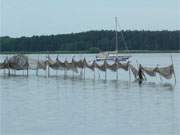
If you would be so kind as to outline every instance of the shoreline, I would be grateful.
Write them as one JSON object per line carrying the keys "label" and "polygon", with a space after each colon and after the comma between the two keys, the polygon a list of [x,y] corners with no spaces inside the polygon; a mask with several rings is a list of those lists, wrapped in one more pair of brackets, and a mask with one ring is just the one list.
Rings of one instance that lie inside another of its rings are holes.
{"label": "shoreline", "polygon": [[[11,54],[97,54],[98,52],[81,51],[47,51],[31,52],[26,52],[21,51],[17,52],[0,52],[0,55]],[[121,50],[117,52],[119,53],[123,53],[121,54],[130,53],[180,53],[180,50],[137,50],[121,51]]]}

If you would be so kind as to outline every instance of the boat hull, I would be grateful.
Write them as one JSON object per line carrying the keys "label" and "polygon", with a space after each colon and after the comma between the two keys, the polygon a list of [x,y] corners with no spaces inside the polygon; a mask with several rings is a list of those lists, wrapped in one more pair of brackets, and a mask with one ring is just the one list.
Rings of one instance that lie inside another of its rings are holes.
{"label": "boat hull", "polygon": [[126,61],[132,56],[110,56],[105,58],[97,57],[96,56],[96,61],[106,61],[104,60],[117,61],[115,60],[120,61]]}

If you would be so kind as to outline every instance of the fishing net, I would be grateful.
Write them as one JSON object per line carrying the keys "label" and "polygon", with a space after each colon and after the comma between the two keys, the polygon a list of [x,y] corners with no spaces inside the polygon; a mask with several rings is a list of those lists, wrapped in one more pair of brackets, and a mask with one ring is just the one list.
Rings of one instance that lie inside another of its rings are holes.
{"label": "fishing net", "polygon": [[107,69],[107,62],[105,60],[103,64],[99,64],[95,63],[96,64],[96,68],[97,68],[101,71],[106,71]]}
{"label": "fishing net", "polygon": [[73,59],[72,58],[72,62],[76,68],[82,68],[80,69],[84,68],[85,65],[84,64],[82,60],[76,61]]}
{"label": "fishing net", "polygon": [[[125,63],[121,63],[117,61],[111,64],[108,64],[105,60],[102,64],[98,64],[94,59],[94,61],[86,62],[88,61],[84,58],[83,60],[75,61],[73,58],[71,62],[69,62],[66,60],[63,62],[58,59],[58,56],[54,62],[49,56],[48,59],[44,61],[42,60],[37,60],[26,57],[28,56],[21,55],[17,55],[9,58],[9,60],[7,56],[3,63],[0,63],[0,69],[8,69],[21,70],[25,70],[29,69],[34,70],[41,69],[46,70],[47,65],[49,65],[50,68],[57,70],[71,70],[74,72],[78,73],[78,68],[82,69],[84,68],[88,68],[94,71],[95,69],[96,68],[104,72],[108,69],[115,72],[116,71],[119,69],[122,69],[126,71],[129,69],[131,70],[135,78],[139,77],[138,76],[138,70],[132,65],[128,63],[130,62]],[[163,67],[141,67],[143,72],[150,76],[154,77],[157,73],[167,79],[171,79],[173,74],[174,74],[174,69],[173,65],[169,65],[171,66]]]}
{"label": "fishing net", "polygon": [[155,75],[156,77],[156,69],[158,68],[146,67],[142,67],[142,70],[147,74],[150,76],[154,77]]}
{"label": "fishing net", "polygon": [[16,55],[18,56],[13,56],[8,59],[8,64],[9,68],[17,70],[21,70],[28,69],[29,66],[28,61],[28,57],[23,55]]}
{"label": "fishing net", "polygon": [[4,63],[0,63],[0,69],[4,69],[5,67]]}
{"label": "fishing net", "polygon": [[133,74],[136,79],[137,79],[138,75],[138,71],[133,65],[129,64],[129,67]]}
{"label": "fishing net", "polygon": [[68,62],[66,59],[64,63],[67,70],[72,70],[74,72],[78,73],[78,69],[76,68],[73,62]]}
{"label": "fishing net", "polygon": [[29,67],[28,68],[32,70],[34,70],[38,69],[38,60],[32,59],[31,60],[29,57],[28,62]]}
{"label": "fishing net", "polygon": [[119,63],[118,61],[118,69],[122,69],[126,71],[128,71],[129,63],[130,62],[124,63]]}
{"label": "fishing net", "polygon": [[156,70],[156,72],[160,74],[162,76],[167,79],[171,79],[172,78],[172,74],[174,74],[174,69],[173,65],[169,65],[171,66],[163,67],[159,68],[159,66]]}
{"label": "fishing net", "polygon": [[83,61],[84,67],[88,68],[94,71],[96,66],[96,64],[95,59],[92,63],[88,63],[85,58]]}
{"label": "fishing net", "polygon": [[107,69],[108,69],[115,72],[115,70],[116,72],[118,68],[118,64],[116,62],[112,64],[107,64]]}
{"label": "fishing net", "polygon": [[46,61],[40,60],[38,60],[38,63],[37,67],[38,69],[42,69],[45,70],[46,68]]}

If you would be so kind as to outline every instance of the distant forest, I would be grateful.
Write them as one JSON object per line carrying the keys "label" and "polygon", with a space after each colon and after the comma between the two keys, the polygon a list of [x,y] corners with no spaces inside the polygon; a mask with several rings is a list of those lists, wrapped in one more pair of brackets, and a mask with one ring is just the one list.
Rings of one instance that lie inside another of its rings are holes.
{"label": "distant forest", "polygon": [[[111,31],[103,30],[101,31],[92,31],[77,33],[66,34],[41,36],[23,37],[18,38],[4,37],[0,37],[0,51],[5,52],[29,52],[52,51],[90,51],[88,52],[110,51],[115,50],[115,31]],[[127,46],[129,50],[180,50],[180,31],[120,31],[118,35],[118,42],[119,40],[118,46],[119,50],[127,50],[126,46]],[[123,33],[123,38],[122,36]]]}

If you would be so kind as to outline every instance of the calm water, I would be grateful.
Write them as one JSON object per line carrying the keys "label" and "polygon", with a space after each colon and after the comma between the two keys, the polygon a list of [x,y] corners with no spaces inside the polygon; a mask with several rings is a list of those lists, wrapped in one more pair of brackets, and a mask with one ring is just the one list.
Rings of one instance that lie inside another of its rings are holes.
{"label": "calm water", "polygon": [[[2,77],[3,71],[1,71],[0,80],[0,92],[1,118],[0,133],[3,135],[46,135],[83,135],[87,134],[92,135],[112,135],[116,134],[129,135],[152,135],[156,134],[159,135],[176,135],[180,134],[179,128],[180,110],[179,103],[180,99],[180,80],[179,76],[180,62],[180,54],[171,54],[173,56],[177,81],[175,88],[174,85],[174,80],[161,80],[159,76],[153,78],[147,77],[149,81],[140,86],[135,82],[133,82],[133,76],[131,76],[131,81],[129,81],[129,73],[124,71],[119,71],[119,80],[115,81],[116,74],[112,72],[108,71],[107,81],[104,80],[104,73],[96,70],[96,81],[93,80],[93,71],[86,70],[86,80],[81,80],[78,74],[74,74],[74,79],[71,71],[68,72],[68,77],[64,78],[63,71],[51,71],[51,77],[47,78],[46,79],[44,71],[41,71],[39,78],[35,76],[35,71],[31,72],[29,77],[18,76],[14,77]],[[132,54],[133,58],[132,60],[147,66],[166,65],[164,66],[171,64],[170,54]],[[85,57],[92,59],[95,55],[76,55],[76,57]],[[73,56],[61,55],[62,60],[63,58]],[[29,55],[30,57],[37,58],[37,55]],[[5,55],[1,55],[0,60],[4,59]],[[44,54],[38,57],[44,59]],[[16,74],[23,75],[21,71]],[[56,54],[51,56],[55,58]],[[55,76],[57,73],[58,77]]]}

